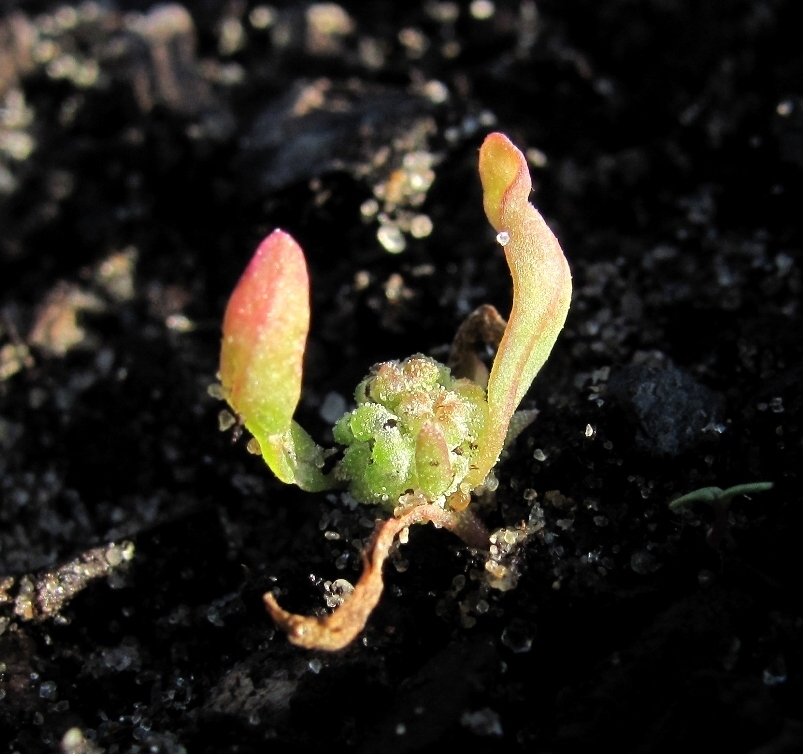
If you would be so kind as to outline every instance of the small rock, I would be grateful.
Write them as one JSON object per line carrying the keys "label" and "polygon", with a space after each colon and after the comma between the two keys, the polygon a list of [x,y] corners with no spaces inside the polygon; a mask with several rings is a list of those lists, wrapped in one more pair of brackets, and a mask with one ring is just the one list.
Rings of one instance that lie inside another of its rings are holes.
{"label": "small rock", "polygon": [[673,457],[694,447],[700,438],[704,428],[719,421],[724,409],[724,397],[701,384],[685,372],[673,366],[659,368],[643,365],[631,365],[611,376],[607,388],[607,396],[625,415],[628,422],[635,430],[634,441],[639,449],[657,457]]}

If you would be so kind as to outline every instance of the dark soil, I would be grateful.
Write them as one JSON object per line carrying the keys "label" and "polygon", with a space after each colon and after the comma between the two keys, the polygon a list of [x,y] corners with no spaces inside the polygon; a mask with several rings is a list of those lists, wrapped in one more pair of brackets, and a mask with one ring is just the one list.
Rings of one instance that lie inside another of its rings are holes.
{"label": "dark soil", "polygon": [[[792,0],[500,0],[483,2],[344,2],[342,9],[280,2],[270,9],[245,0],[151,7],[143,0],[73,4],[7,0],[0,9],[0,571],[0,746],[8,752],[436,751],[446,744],[470,751],[787,752],[803,750],[803,616],[798,563],[803,359],[800,214],[803,159],[803,54]],[[359,549],[375,512],[349,509],[337,495],[307,495],[279,484],[260,460],[216,427],[219,404],[205,392],[216,372],[221,317],[228,295],[259,240],[277,225],[294,234],[308,254],[313,290],[313,320],[299,421],[322,443],[329,441],[328,407],[344,400],[373,363],[422,351],[441,358],[464,315],[483,302],[509,309],[510,275],[481,209],[476,149],[490,130],[502,130],[530,154],[537,204],[560,239],[574,272],[574,299],[567,326],[524,403],[541,411],[499,467],[495,503],[483,513],[492,529],[531,521],[540,530],[506,561],[519,575],[515,590],[489,590],[481,552],[471,552],[447,532],[417,526],[387,574],[387,590],[360,641],[330,656],[298,650],[272,629],[261,594],[272,588],[290,610],[323,610],[329,581],[359,577]],[[700,503],[674,514],[667,502],[696,488],[773,481],[773,491],[735,498],[718,548],[705,542],[714,511]],[[400,195],[380,237],[372,194],[398,169],[387,192],[406,174],[418,187]]]}

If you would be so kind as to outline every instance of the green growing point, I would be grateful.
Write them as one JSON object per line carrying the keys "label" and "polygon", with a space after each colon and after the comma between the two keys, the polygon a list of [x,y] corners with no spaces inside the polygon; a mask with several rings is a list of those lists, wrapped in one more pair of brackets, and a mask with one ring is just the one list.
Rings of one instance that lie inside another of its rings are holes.
{"label": "green growing point", "polygon": [[387,362],[376,366],[355,392],[357,408],[339,420],[334,429],[335,440],[346,447],[337,475],[348,483],[350,492],[358,501],[379,504],[393,511],[403,494],[416,494],[428,501],[445,500],[459,492],[483,438],[488,413],[484,389],[466,379],[453,379],[448,368],[433,359],[419,354],[400,362]]}

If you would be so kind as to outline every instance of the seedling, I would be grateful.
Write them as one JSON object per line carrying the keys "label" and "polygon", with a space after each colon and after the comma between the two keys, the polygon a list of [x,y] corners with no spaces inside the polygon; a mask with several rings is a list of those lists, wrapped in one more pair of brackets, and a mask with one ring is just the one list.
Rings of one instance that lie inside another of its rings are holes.
{"label": "seedling", "polygon": [[[480,149],[479,166],[485,212],[504,250],[513,280],[513,306],[507,323],[491,305],[478,308],[457,332],[448,367],[422,354],[376,365],[355,390],[356,407],[337,422],[332,433],[341,450],[324,450],[292,419],[301,393],[303,356],[309,324],[309,280],[303,251],[287,233],[277,229],[262,242],[230,298],[224,318],[218,393],[227,401],[241,425],[254,436],[248,447],[259,453],[280,480],[313,492],[342,486],[360,503],[377,505],[388,519],[377,521],[375,533],[364,554],[365,571],[348,600],[326,618],[293,615],[280,608],[272,594],[263,596],[270,614],[295,645],[332,651],[346,646],[361,631],[382,593],[382,567],[396,535],[411,524],[429,521],[454,532],[472,547],[488,547],[488,532],[470,507],[472,493],[486,485],[507,441],[535,417],[535,413],[516,410],[550,352],[567,316],[571,295],[571,275],[560,245],[529,199],[531,181],[524,156],[502,133],[489,134]],[[482,341],[498,349],[489,374],[474,351]],[[325,458],[340,453],[331,471],[324,472]]]}
{"label": "seedling", "polygon": [[747,495],[770,490],[775,485],[771,482],[756,482],[733,486],[725,490],[715,486],[698,489],[680,497],[669,503],[670,510],[678,512],[695,502],[704,502],[713,508],[715,512],[715,518],[713,523],[706,533],[706,540],[713,549],[718,547],[727,529],[728,512],[733,498],[739,495]]}

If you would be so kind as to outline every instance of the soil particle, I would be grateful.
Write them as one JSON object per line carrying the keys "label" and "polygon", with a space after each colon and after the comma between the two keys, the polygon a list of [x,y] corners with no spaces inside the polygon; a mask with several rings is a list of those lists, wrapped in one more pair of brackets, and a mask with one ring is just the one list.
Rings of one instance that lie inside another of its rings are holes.
{"label": "soil particle", "polygon": [[715,431],[722,418],[724,406],[724,398],[698,382],[678,368],[671,366],[656,368],[645,365],[632,365],[612,374],[607,383],[607,395],[615,406],[621,410],[634,429],[633,440],[636,447],[657,457],[671,457],[696,447],[704,430]]}

